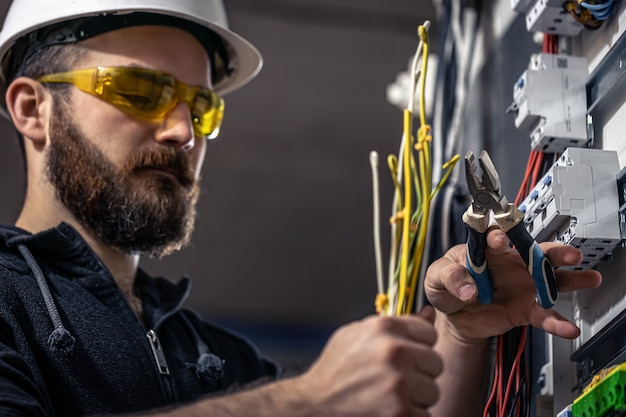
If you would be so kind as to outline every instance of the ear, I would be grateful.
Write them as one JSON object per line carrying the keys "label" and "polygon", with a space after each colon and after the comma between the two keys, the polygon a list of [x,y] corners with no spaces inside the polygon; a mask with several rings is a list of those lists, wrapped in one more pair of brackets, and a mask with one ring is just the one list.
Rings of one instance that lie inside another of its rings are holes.
{"label": "ear", "polygon": [[18,77],[10,84],[5,95],[7,107],[13,122],[16,128],[24,137],[40,144],[44,143],[46,139],[46,134],[47,118],[49,114],[52,98],[48,91],[39,82],[27,77]]}

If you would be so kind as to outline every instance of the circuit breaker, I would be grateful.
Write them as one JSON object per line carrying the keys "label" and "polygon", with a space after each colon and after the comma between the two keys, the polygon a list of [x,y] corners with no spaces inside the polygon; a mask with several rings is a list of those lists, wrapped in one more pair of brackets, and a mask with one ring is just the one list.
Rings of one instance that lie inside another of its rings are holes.
{"label": "circuit breaker", "polygon": [[532,150],[549,153],[559,153],[570,147],[587,145],[592,136],[592,127],[587,112],[587,95],[585,85],[588,75],[588,66],[585,58],[556,54],[543,54],[532,54],[528,67],[515,83],[513,91],[513,102],[507,111],[514,113],[516,128],[528,131]]}
{"label": "circuit breaker", "polygon": [[584,257],[583,262],[574,269],[589,269],[594,267],[621,242],[620,207],[616,176],[620,169],[616,151],[582,148],[568,148],[542,178],[520,206],[520,210],[526,214],[524,220],[528,231],[539,242],[552,241],[575,246],[582,250]]}

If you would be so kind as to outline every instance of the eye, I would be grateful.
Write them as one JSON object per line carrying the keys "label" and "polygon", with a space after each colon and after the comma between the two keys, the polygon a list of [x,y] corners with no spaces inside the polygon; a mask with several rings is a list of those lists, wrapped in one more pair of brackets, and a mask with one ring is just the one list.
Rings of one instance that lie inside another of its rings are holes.
{"label": "eye", "polygon": [[119,96],[123,98],[130,104],[137,108],[142,108],[153,105],[153,100],[145,96],[133,94],[120,93]]}

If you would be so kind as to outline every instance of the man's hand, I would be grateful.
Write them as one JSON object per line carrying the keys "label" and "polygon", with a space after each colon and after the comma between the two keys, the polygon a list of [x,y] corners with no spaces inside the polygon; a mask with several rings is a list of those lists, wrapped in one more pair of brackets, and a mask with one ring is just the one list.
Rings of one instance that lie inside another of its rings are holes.
{"label": "man's hand", "polygon": [[442,370],[442,361],[432,348],[436,340],[436,334],[432,322],[434,314],[432,308],[427,308],[419,314],[399,317],[382,317],[374,316],[343,326],[330,339],[317,362],[303,375],[295,379],[303,397],[312,402],[311,408],[319,413],[315,415],[372,417],[395,416],[428,416],[426,409],[437,401],[439,393],[435,380]]}
{"label": "man's hand", "polygon": [[295,377],[283,379],[257,387],[242,390],[230,395],[209,396],[204,400],[184,406],[145,415],[163,417],[199,417],[203,416],[222,417],[248,416],[263,417],[388,417],[392,416],[415,417],[430,417],[428,409],[439,399],[439,390],[435,381],[443,369],[442,360],[433,348],[437,338],[433,323],[435,314],[430,306],[417,314],[394,317],[373,316],[342,326],[332,335],[315,363],[304,373]]}
{"label": "man's hand", "polygon": [[[576,326],[551,309],[544,309],[535,301],[536,291],[531,277],[524,262],[515,249],[511,248],[507,235],[497,228],[491,230],[488,235],[487,263],[492,281],[494,292],[494,298],[491,304],[482,304],[477,301],[477,288],[472,278],[465,268],[465,245],[458,245],[449,250],[445,255],[430,266],[425,282],[425,292],[429,301],[446,319],[446,328],[454,333],[459,339],[468,341],[487,338],[505,333],[515,327],[530,324],[558,336],[571,339],[577,337],[580,331]],[[574,271],[555,269],[558,291],[564,292],[597,287],[601,282],[601,275],[595,270]],[[552,243],[544,243],[540,245],[554,267],[576,265],[582,261],[582,253],[574,247]]]}

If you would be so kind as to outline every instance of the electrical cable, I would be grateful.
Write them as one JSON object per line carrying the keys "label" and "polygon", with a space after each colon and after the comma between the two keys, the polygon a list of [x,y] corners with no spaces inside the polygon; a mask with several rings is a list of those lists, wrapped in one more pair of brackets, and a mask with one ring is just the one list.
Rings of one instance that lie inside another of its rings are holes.
{"label": "electrical cable", "polygon": [[373,199],[373,225],[376,275],[378,295],[376,301],[376,311],[380,311],[387,302],[386,295],[384,289],[381,246],[380,229],[380,201],[379,182],[377,172],[379,160],[378,154],[375,150],[370,153],[370,163],[372,175]]}
{"label": "electrical cable", "polygon": [[596,1],[596,0],[587,1],[581,0],[568,0],[563,3],[563,7],[564,11],[570,14],[575,21],[581,24],[586,28],[592,30],[599,28],[605,20],[606,20],[611,16],[615,9],[615,0]]}
{"label": "electrical cable", "polygon": [[[411,65],[410,73],[411,79],[408,104],[403,113],[403,133],[397,159],[393,154],[388,157],[388,163],[394,186],[394,195],[392,205],[389,274],[386,295],[380,284],[376,301],[376,311],[383,315],[399,315],[412,313],[417,292],[421,293],[423,278],[420,274],[430,214],[430,206],[433,198],[448,178],[459,157],[457,154],[443,165],[444,174],[433,188],[433,165],[431,149],[432,138],[426,115],[426,93],[425,82],[429,50],[428,31],[431,22],[426,22],[418,27],[419,43]],[[417,112],[419,124],[416,137],[413,136],[414,98],[419,88],[419,108]],[[374,193],[374,207],[378,205],[377,178],[373,181]],[[377,271],[382,271],[382,260],[376,255]],[[376,175],[375,163],[371,160],[372,174]],[[375,230],[375,246],[378,235]],[[376,221],[374,227],[378,227]]]}
{"label": "electrical cable", "polygon": [[603,2],[593,2],[581,1],[579,0],[579,5],[589,10],[595,19],[600,20],[606,20],[611,14],[613,10],[614,6],[614,0],[607,0]]}
{"label": "electrical cable", "polygon": [[[433,154],[438,161],[451,158],[463,148],[462,144],[466,141],[467,133],[463,129],[467,118],[473,116],[468,114],[470,98],[469,93],[480,21],[479,4],[469,8],[462,2],[452,1],[438,2],[438,22],[441,29],[440,35],[439,62],[435,93],[435,102],[433,118],[433,129],[435,137],[442,139],[433,143]],[[452,173],[433,201],[435,215],[430,217],[424,258],[429,261],[422,264],[422,275],[425,275],[429,262],[441,256],[450,247],[464,240],[465,226],[453,223],[458,218],[457,211],[465,209],[467,197],[465,185],[460,182],[461,176],[458,170]],[[426,301],[422,292],[418,305],[423,305]],[[435,167],[434,175],[439,175]]]}
{"label": "electrical cable", "polygon": [[[457,53],[457,81],[455,91],[455,105],[453,109],[450,125],[445,141],[446,147],[443,153],[444,157],[449,157],[458,152],[464,139],[463,130],[463,117],[465,117],[468,104],[470,80],[478,32],[479,14],[476,10],[465,7],[463,11],[457,10],[460,2],[452,1],[453,16],[458,16],[457,20],[453,18],[451,25],[454,34],[453,39]],[[448,188],[443,192],[441,208],[442,212],[441,233],[442,238],[441,245],[443,249],[452,246],[449,240],[450,232],[450,211],[453,206],[452,202],[455,192],[455,185],[460,183],[461,171],[455,171],[451,176]],[[461,15],[465,17],[464,30],[460,30],[458,21]]]}

